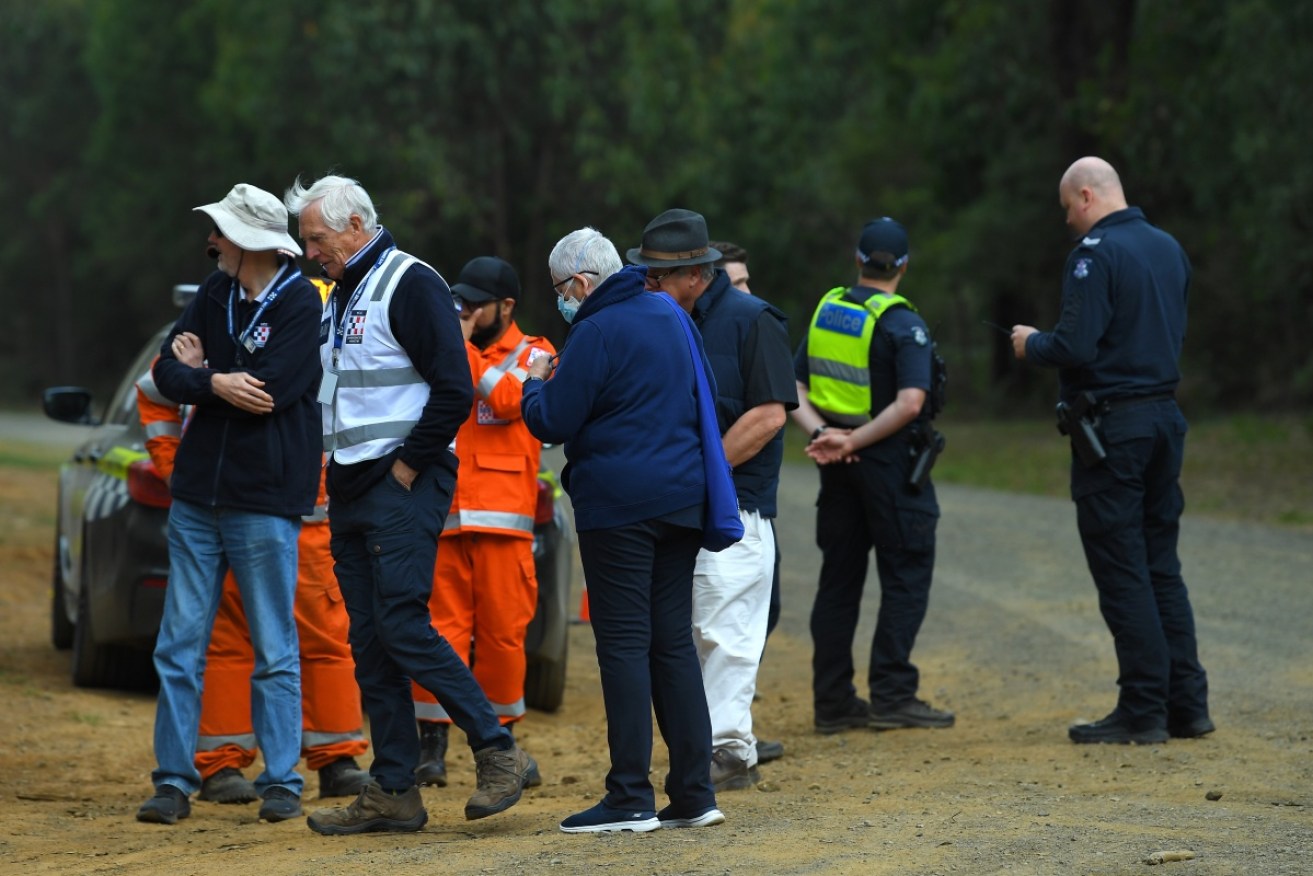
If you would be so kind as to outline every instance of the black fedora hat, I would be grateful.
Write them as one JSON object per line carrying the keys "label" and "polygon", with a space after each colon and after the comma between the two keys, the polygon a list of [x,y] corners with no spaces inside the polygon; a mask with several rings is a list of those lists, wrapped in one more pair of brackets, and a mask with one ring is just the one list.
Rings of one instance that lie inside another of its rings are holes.
{"label": "black fedora hat", "polygon": [[719,260],[721,253],[710,245],[705,219],[701,214],[683,209],[670,209],[655,217],[644,229],[640,247],[628,249],[626,256],[630,263],[655,267],[676,267],[709,263]]}
{"label": "black fedora hat", "polygon": [[508,298],[518,300],[520,292],[520,283],[513,267],[502,259],[490,256],[481,256],[470,260],[461,270],[456,284],[450,288],[453,294],[471,303],[475,303]]}

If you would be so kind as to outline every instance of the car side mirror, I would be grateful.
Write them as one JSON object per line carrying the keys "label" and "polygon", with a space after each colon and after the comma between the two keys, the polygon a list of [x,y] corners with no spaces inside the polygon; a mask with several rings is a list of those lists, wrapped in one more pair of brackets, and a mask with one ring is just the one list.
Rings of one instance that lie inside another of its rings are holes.
{"label": "car side mirror", "polygon": [[99,421],[91,414],[92,402],[92,393],[85,388],[65,386],[48,388],[43,392],[42,399],[43,410],[48,417],[57,421],[82,425],[98,425]]}
{"label": "car side mirror", "polygon": [[197,284],[178,284],[173,287],[171,298],[173,303],[181,309],[186,308],[195,297],[199,287]]}

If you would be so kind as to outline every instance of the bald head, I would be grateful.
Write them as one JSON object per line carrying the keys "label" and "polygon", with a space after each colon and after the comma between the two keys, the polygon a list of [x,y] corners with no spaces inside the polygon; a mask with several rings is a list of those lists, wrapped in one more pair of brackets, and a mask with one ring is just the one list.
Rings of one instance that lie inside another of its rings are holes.
{"label": "bald head", "polygon": [[1059,186],[1060,202],[1066,212],[1067,223],[1079,237],[1085,235],[1093,225],[1109,214],[1126,208],[1127,204],[1119,176],[1110,163],[1098,157],[1088,156],[1075,161],[1064,173]]}

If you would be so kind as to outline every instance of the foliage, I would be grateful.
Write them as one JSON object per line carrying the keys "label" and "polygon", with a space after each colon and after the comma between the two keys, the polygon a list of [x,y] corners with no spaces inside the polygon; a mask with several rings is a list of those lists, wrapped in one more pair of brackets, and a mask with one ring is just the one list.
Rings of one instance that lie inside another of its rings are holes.
{"label": "foliage", "polygon": [[1052,394],[1052,375],[1016,365],[1004,340],[981,322],[1050,324],[1057,314],[1058,272],[1067,248],[1055,185],[1067,163],[1082,154],[1103,154],[1121,168],[1130,199],[1184,243],[1196,266],[1182,396],[1199,408],[1290,409],[1313,402],[1313,354],[1303,338],[1313,320],[1313,252],[1303,245],[1313,225],[1313,166],[1302,159],[1311,124],[1299,83],[1310,81],[1313,4],[1252,0],[1187,5],[1110,0],[876,0],[858,7],[815,0],[552,0],[386,0],[365,4],[338,0],[44,1],[0,0],[0,113],[0,197],[21,219],[0,244],[0,304],[10,316],[11,341],[0,353],[9,401],[32,400],[43,385],[78,381],[104,389],[142,339],[174,315],[167,291],[204,275],[204,219],[189,212],[245,180],[280,194],[295,177],[340,172],[362,180],[399,241],[451,277],[474,255],[498,254],[516,264],[526,291],[519,315],[526,329],[560,338],[544,261],[556,238],[584,224],[598,226],[622,251],[636,244],[646,220],[672,205],[703,211],[714,237],[744,243],[752,253],[754,287],[788,312],[796,339],[821,291],[853,277],[852,244],[863,221],[895,215],[911,228],[913,258],[905,290],[927,316],[954,368],[954,404],[981,411],[1036,410]]}

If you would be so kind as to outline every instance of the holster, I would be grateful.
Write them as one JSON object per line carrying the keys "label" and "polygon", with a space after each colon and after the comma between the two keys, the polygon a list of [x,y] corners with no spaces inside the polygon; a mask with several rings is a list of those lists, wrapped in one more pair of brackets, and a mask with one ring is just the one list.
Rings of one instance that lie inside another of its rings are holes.
{"label": "holster", "polygon": [[908,478],[907,485],[916,492],[920,492],[927,482],[931,471],[939,455],[946,445],[946,437],[940,432],[924,426],[911,437],[911,451],[913,462]]}
{"label": "holster", "polygon": [[1077,396],[1073,403],[1059,402],[1056,407],[1057,425],[1058,431],[1069,438],[1074,451],[1083,466],[1087,468],[1092,468],[1102,462],[1107,456],[1097,432],[1097,404],[1092,394],[1087,391]]}

